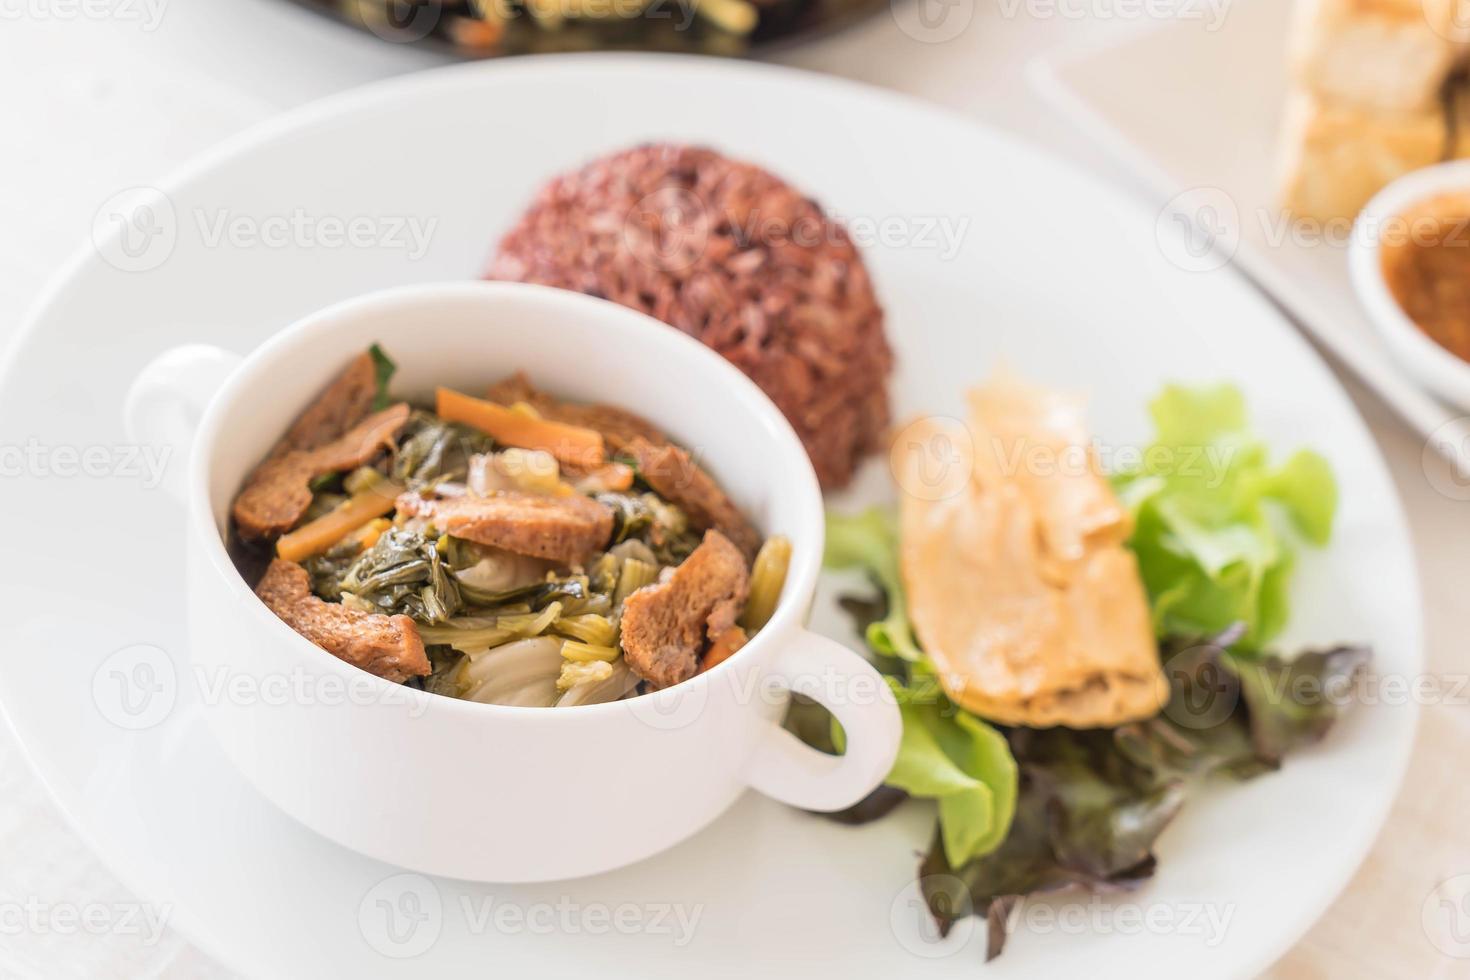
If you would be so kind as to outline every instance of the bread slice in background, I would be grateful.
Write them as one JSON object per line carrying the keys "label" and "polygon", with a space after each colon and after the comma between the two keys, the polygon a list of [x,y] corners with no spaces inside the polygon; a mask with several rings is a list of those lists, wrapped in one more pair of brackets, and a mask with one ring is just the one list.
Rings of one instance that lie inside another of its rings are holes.
{"label": "bread slice in background", "polygon": [[1437,97],[1419,111],[1388,114],[1329,101],[1311,92],[1297,91],[1287,102],[1281,137],[1281,207],[1296,218],[1325,222],[1340,219],[1353,220],[1365,205],[1384,185],[1410,171],[1442,161],[1451,147],[1449,128],[1442,101]]}
{"label": "bread slice in background", "polygon": [[1446,94],[1451,142],[1449,157],[1453,159],[1470,159],[1470,79],[1458,78]]}
{"label": "bread slice in background", "polygon": [[1297,0],[1290,50],[1291,69],[1298,84],[1324,99],[1387,112],[1424,109],[1436,102],[1470,32],[1465,15],[1468,0]]}

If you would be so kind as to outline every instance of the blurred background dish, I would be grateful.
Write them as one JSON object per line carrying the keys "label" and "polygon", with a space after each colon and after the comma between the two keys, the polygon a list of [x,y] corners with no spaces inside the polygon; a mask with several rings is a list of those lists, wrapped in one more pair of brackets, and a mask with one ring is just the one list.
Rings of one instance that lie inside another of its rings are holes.
{"label": "blurred background dish", "polygon": [[[1207,30],[1198,23],[1172,20],[1106,43],[1062,47],[1033,63],[1032,78],[1045,98],[1143,179],[1163,206],[1159,225],[1180,224],[1193,229],[1189,245],[1172,254],[1174,263],[1200,274],[1230,266],[1246,275],[1284,307],[1315,341],[1324,346],[1463,472],[1470,472],[1470,419],[1423,384],[1390,349],[1351,285],[1348,259],[1358,209],[1391,180],[1441,158],[1447,129],[1436,103],[1420,115],[1432,123],[1431,153],[1384,164],[1385,156],[1353,138],[1358,128],[1302,128],[1294,119],[1304,100],[1329,105],[1301,82],[1301,61],[1288,58],[1286,38],[1311,36],[1293,15],[1318,9],[1312,2],[1299,10],[1274,0],[1237,0],[1229,9],[1229,29]],[[1293,173],[1314,189],[1312,217],[1305,217]],[[1323,135],[1319,154],[1297,142],[1303,133]],[[1454,83],[1435,74],[1427,84],[1435,91]],[[1359,111],[1342,108],[1341,98],[1332,100],[1329,115]],[[1348,160],[1340,172],[1321,163]]]}
{"label": "blurred background dish", "polygon": [[520,54],[603,50],[641,50],[742,56],[785,44],[799,43],[856,22],[889,5],[885,0],[292,0],[300,6],[370,32],[390,42],[415,44],[470,59]]}
{"label": "blurred background dish", "polygon": [[1451,406],[1470,412],[1470,365],[1467,361],[1466,331],[1470,324],[1466,303],[1470,257],[1470,161],[1460,160],[1422,169],[1396,179],[1376,195],[1361,212],[1349,251],[1350,275],[1355,292],[1380,335],[1401,366]]}

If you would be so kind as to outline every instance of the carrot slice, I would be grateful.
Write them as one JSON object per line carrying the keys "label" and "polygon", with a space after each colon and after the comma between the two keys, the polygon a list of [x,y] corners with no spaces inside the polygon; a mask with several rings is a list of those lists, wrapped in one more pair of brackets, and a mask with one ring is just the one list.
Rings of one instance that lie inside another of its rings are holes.
{"label": "carrot slice", "polygon": [[705,672],[727,659],[744,646],[748,638],[744,629],[738,626],[733,626],[718,634],[713,640],[710,647],[703,657],[699,672]]}
{"label": "carrot slice", "polygon": [[291,561],[298,561],[326,551],[347,536],[369,522],[394,510],[396,499],[405,489],[401,486],[385,481],[353,496],[330,512],[280,537],[276,548],[278,557]]}
{"label": "carrot slice", "polygon": [[602,465],[606,459],[603,435],[595,430],[552,421],[441,387],[436,390],[436,411],[441,418],[465,424],[487,433],[499,442],[515,447],[547,451],[560,462],[584,469],[593,469]]}

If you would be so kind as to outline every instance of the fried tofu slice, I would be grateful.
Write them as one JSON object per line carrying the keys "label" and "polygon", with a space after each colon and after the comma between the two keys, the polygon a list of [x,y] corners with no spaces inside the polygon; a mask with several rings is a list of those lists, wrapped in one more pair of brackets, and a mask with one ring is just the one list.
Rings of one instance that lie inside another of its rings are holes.
{"label": "fried tofu slice", "polygon": [[1297,0],[1290,53],[1291,68],[1296,82],[1326,100],[1367,110],[1416,113],[1433,107],[1465,41],[1466,22],[1456,8],[1465,0]]}
{"label": "fried tofu slice", "polygon": [[242,536],[255,539],[272,537],[290,530],[304,516],[312,501],[310,482],[318,476],[352,469],[365,464],[382,452],[393,447],[395,438],[409,418],[410,410],[406,403],[400,403],[371,415],[328,443],[309,449],[292,449],[270,457],[253,472],[233,504],[232,513]]}
{"label": "fried tofu slice", "polygon": [[1323,222],[1352,221],[1375,194],[1388,183],[1409,172],[1442,161],[1449,147],[1449,133],[1444,111],[1438,102],[1421,111],[1392,115],[1330,103],[1308,92],[1297,92],[1288,102],[1281,138],[1281,206],[1295,218]]}
{"label": "fried tofu slice", "polygon": [[300,564],[275,558],[257,586],[256,594],[275,615],[303,637],[342,660],[392,682],[401,683],[413,677],[426,676],[432,671],[421,638],[412,619],[406,616],[362,612],[337,603],[328,603],[312,594],[309,575]]}
{"label": "fried tofu slice", "polygon": [[365,351],[352,359],[347,366],[294,422],[272,452],[273,457],[290,451],[315,449],[337,439],[370,414],[377,391],[376,365],[371,354]]}
{"label": "fried tofu slice", "polygon": [[556,496],[507,491],[485,496],[469,495],[449,498],[429,499],[414,491],[400,495],[396,503],[399,514],[428,519],[440,532],[521,555],[550,559],[570,566],[584,563],[593,553],[606,547],[612,535],[614,516],[610,508],[590,498],[579,495]]}
{"label": "fried tofu slice", "polygon": [[635,459],[639,474],[654,491],[681,509],[697,530],[715,529],[735,544],[748,561],[753,559],[761,543],[761,536],[714,480],[697,465],[687,452],[671,443],[657,444],[638,437],[626,445],[625,452]]}
{"label": "fried tofu slice", "polygon": [[718,530],[710,529],[699,546],[672,573],[667,580],[635,591],[624,602],[621,623],[621,642],[628,666],[639,676],[663,689],[691,678],[699,669],[699,658],[709,644],[732,629],[749,595],[749,567],[741,550]]}
{"label": "fried tofu slice", "polygon": [[519,403],[527,404],[547,420],[589,429],[600,433],[614,453],[622,451],[635,439],[643,439],[655,444],[667,443],[668,439],[656,426],[636,414],[617,407],[599,404],[579,404],[562,401],[534,387],[524,372],[518,372],[491,387],[486,395],[487,400],[509,407]]}

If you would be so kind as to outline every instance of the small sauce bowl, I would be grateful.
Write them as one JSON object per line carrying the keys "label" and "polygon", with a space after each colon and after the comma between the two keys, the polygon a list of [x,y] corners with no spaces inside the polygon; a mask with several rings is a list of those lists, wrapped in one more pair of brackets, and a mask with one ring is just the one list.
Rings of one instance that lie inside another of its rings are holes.
{"label": "small sauce bowl", "polygon": [[[1437,396],[1470,412],[1470,364],[1439,344],[1407,313],[1395,295],[1385,272],[1384,257],[1389,248],[1406,247],[1412,236],[1426,234],[1424,206],[1440,198],[1455,196],[1470,198],[1470,161],[1457,161],[1421,169],[1392,182],[1368,203],[1355,223],[1349,254],[1350,273],[1354,290],[1378,332],[1400,363]],[[1470,257],[1470,222],[1461,236]]]}

